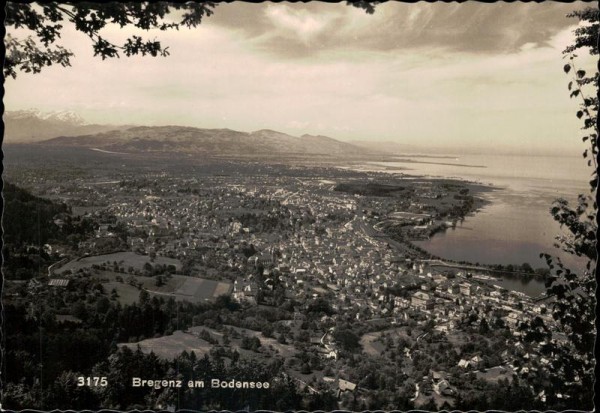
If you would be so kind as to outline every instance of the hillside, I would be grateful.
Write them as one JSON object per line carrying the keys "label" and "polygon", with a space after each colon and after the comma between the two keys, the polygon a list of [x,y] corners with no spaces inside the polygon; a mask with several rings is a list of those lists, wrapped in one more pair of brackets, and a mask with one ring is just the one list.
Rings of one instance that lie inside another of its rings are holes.
{"label": "hillside", "polygon": [[297,137],[271,130],[261,130],[249,133],[225,129],[207,129],[178,126],[164,126],[148,127],[144,126],[130,128],[122,130],[75,136],[62,136],[44,141],[42,144],[93,148],[107,151],[131,153],[150,152],[174,152],[216,155],[325,155],[343,156],[365,154],[368,150],[324,136],[305,135]]}
{"label": "hillside", "polygon": [[53,222],[54,217],[59,214],[67,212],[67,207],[63,204],[58,204],[46,199],[35,196],[23,189],[5,181],[2,192],[4,202],[3,227],[3,235],[5,243],[32,243],[41,245],[47,242],[50,238],[58,236],[58,228]]}

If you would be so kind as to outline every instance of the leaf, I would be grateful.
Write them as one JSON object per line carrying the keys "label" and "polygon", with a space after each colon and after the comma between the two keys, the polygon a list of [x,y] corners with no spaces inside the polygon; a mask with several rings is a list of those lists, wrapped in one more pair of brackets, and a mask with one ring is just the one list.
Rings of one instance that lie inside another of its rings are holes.
{"label": "leaf", "polygon": [[576,113],[578,114],[576,114],[579,119],[581,119],[582,118],[584,113],[583,114],[583,110],[582,112],[581,110]]}
{"label": "leaf", "polygon": [[579,95],[580,91],[581,90],[577,89],[573,91],[570,95],[570,97],[575,97]]}
{"label": "leaf", "polygon": [[570,91],[572,88],[573,83],[571,80],[568,84],[568,90]]}
{"label": "leaf", "polygon": [[576,73],[577,77],[581,79],[582,78],[585,76],[586,72],[583,70],[578,70]]}
{"label": "leaf", "polygon": [[571,65],[570,64],[566,64],[563,69],[564,69],[565,73],[569,73],[571,69]]}

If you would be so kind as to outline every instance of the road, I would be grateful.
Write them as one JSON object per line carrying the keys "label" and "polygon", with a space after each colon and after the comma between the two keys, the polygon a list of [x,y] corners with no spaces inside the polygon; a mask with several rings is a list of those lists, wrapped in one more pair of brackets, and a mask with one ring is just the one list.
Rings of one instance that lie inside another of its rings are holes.
{"label": "road", "polygon": [[416,387],[416,391],[414,397],[409,400],[412,401],[413,401],[417,399],[419,395],[419,385],[417,382]]}
{"label": "road", "polygon": [[382,232],[378,231],[368,224],[362,219],[362,212],[357,216],[356,223],[356,228],[362,231],[368,237],[378,241],[386,243],[397,251],[399,252],[406,253],[413,255],[416,253],[406,245],[395,240],[390,237]]}
{"label": "road", "polygon": [[298,378],[291,376],[289,376],[301,383],[306,386],[306,387],[309,391],[310,392],[314,394],[317,393],[319,393],[319,391],[313,387],[309,385],[304,381]]}
{"label": "road", "polygon": [[424,337],[429,333],[427,332],[421,334],[417,337],[415,345],[418,344],[419,340]]}

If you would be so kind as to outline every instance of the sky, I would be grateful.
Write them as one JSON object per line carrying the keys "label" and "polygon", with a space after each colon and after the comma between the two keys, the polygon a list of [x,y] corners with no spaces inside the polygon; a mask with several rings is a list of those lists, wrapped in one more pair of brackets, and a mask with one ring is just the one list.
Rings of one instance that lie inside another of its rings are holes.
{"label": "sky", "polygon": [[[75,53],[71,67],[50,67],[37,74],[19,73],[17,79],[6,79],[4,102],[7,110],[73,111],[91,124],[181,125],[248,131],[271,129],[299,136],[303,134],[324,135],[345,141],[381,141],[466,151],[580,154],[584,148],[581,142],[580,120],[576,119],[577,101],[569,99],[562,50],[572,42],[577,20],[565,15],[586,5],[551,2],[533,3],[385,3],[377,6],[374,15],[344,3],[232,3],[219,4],[198,28],[167,32],[141,32],[109,25],[101,35],[117,42],[133,34],[159,39],[172,53],[167,57],[139,57],[102,60],[94,56],[88,37],[66,25],[60,43]],[[593,70],[594,59],[579,57],[579,66]],[[28,32],[9,28],[8,33],[19,38]]]}

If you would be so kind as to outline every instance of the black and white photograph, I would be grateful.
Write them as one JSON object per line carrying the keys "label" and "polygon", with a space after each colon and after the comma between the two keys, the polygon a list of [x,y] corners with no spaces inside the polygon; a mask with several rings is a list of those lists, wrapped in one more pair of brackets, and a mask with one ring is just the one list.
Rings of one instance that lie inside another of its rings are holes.
{"label": "black and white photograph", "polygon": [[596,3],[373,2],[206,2],[10,2],[6,3],[2,156],[2,351],[0,408],[4,410],[295,411],[593,411],[595,357],[598,64],[599,10]]}

